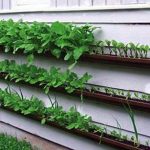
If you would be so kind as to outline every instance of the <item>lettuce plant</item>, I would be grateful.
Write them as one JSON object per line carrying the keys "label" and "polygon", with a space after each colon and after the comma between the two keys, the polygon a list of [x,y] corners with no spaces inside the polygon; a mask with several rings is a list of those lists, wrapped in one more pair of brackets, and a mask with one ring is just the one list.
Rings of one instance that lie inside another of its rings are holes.
{"label": "lettuce plant", "polygon": [[37,117],[41,119],[41,123],[44,124],[49,122],[53,122],[58,124],[63,127],[64,127],[69,130],[76,129],[80,130],[81,131],[90,132],[98,134],[102,137],[107,134],[112,136],[117,140],[121,141],[128,140],[132,140],[127,135],[123,135],[120,131],[114,130],[110,130],[103,126],[99,126],[95,124],[92,122],[92,118],[89,116],[80,114],[76,109],[76,107],[71,107],[68,111],[64,111],[62,107],[57,104],[58,105],[52,105],[48,107],[45,107],[44,103],[36,97],[32,96],[30,99],[24,98],[22,93],[20,94],[11,90],[8,86],[5,90],[0,89],[0,103],[2,107],[7,108],[22,114],[23,115],[25,115]]}
{"label": "lettuce plant", "polygon": [[92,27],[88,25],[80,26],[76,26],[72,24],[63,23],[57,22],[55,22],[50,25],[46,23],[33,22],[32,24],[25,22],[20,21],[16,22],[13,21],[13,20],[3,21],[4,20],[0,21],[0,33],[1,31],[0,40],[0,45],[5,47],[5,52],[11,52],[14,54],[18,52],[21,52],[28,55],[28,60],[31,64],[34,58],[34,54],[39,53],[43,53],[47,52],[47,53],[51,54],[57,58],[60,58],[60,56],[64,56],[64,60],[73,62],[74,63],[79,59],[82,54],[89,51],[90,49],[90,45],[94,43],[94,37],[92,32],[95,28]]}
{"label": "lettuce plant", "polygon": [[1,73],[5,73],[7,74],[5,78],[6,79],[15,80],[15,82],[18,82],[23,81],[27,83],[34,84],[38,84],[43,86],[46,93],[48,93],[50,89],[51,88],[64,87],[65,89],[68,93],[72,93],[74,90],[78,89],[82,91],[84,89],[85,85],[85,84],[92,76],[87,73],[86,73],[81,77],[79,78],[76,73],[74,73],[69,70],[67,70],[63,72],[59,69],[61,68],[51,67],[47,72],[47,70],[43,68],[37,67],[33,65],[28,66],[27,64],[24,64],[20,65],[15,63],[17,62],[13,61],[10,61],[6,60],[0,62],[0,71]]}

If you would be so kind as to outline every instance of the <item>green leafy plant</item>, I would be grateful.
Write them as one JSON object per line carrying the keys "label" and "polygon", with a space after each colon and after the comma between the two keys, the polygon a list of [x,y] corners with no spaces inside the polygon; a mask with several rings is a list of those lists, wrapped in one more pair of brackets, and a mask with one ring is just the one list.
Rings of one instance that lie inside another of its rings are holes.
{"label": "green leafy plant", "polygon": [[33,149],[30,144],[23,140],[18,140],[17,138],[4,134],[0,134],[0,150],[33,150]]}
{"label": "green leafy plant", "polygon": [[11,19],[7,21],[1,20],[0,23],[0,30],[1,34],[0,39],[0,45],[4,47],[4,52],[10,52],[14,54],[18,53],[22,53],[27,54],[28,65],[31,65],[33,61],[36,54],[50,54],[58,58],[63,57],[65,61],[71,62],[71,66],[68,68],[72,69],[75,65],[80,57],[85,53],[90,54],[105,54],[105,49],[109,50],[110,55],[114,54],[118,56],[124,57],[139,58],[147,58],[149,51],[150,53],[150,49],[149,45],[135,44],[131,42],[126,44],[124,43],[113,40],[112,41],[108,40],[100,41],[96,42],[93,33],[94,27],[87,25],[81,26],[77,26],[68,23],[54,22],[50,25],[46,23],[33,22],[32,24],[25,22],[19,21],[15,22]]}
{"label": "green leafy plant", "polygon": [[87,73],[86,73],[81,77],[80,78],[74,73],[69,70],[65,71],[66,72],[61,72],[60,68],[51,67],[47,72],[47,70],[43,68],[39,68],[33,65],[27,66],[29,65],[24,64],[20,65],[16,64],[16,62],[14,61],[10,61],[6,60],[0,62],[0,72],[2,73],[6,73],[5,79],[8,79],[13,80],[16,82],[24,81],[25,82],[32,84],[38,84],[43,86],[45,93],[48,93],[50,89],[51,88],[64,87],[65,89],[68,93],[72,93],[74,90],[78,89],[82,91],[84,89],[85,85],[85,84],[92,76]]}
{"label": "green leafy plant", "polygon": [[146,45],[139,44],[135,44],[131,42],[126,44],[124,43],[113,40],[112,41],[106,40],[104,41],[98,41],[94,47],[93,48],[91,47],[90,55],[91,54],[106,54],[105,51],[106,49],[109,50],[109,54],[112,55],[114,55],[122,57],[139,58],[147,58],[148,56],[149,51],[150,53],[150,46]]}
{"label": "green leafy plant", "polygon": [[110,95],[111,96],[117,96],[122,97],[127,100],[131,99],[138,100],[146,101],[150,101],[150,94],[141,92],[125,90],[121,89],[119,89],[108,87],[95,85],[87,83],[86,86],[86,90],[87,90],[93,93],[96,92],[98,92]]}
{"label": "green leafy plant", "polygon": [[40,53],[47,53],[51,54],[57,58],[60,58],[60,56],[64,56],[64,60],[69,61],[73,63],[76,63],[77,61],[83,53],[87,52],[91,49],[89,45],[93,44],[94,40],[93,32],[94,28],[88,25],[80,26],[76,26],[72,24],[67,23],[55,22],[50,25],[46,23],[33,22],[32,24],[25,22],[20,21],[16,22],[10,19],[10,20],[6,21],[2,20],[1,22],[0,20],[0,30],[1,34],[0,37],[0,45],[5,47],[5,52],[11,52],[14,54],[18,53],[16,52],[21,52],[28,55],[27,59],[30,65],[33,61],[34,57],[35,54]]}
{"label": "green leafy plant", "polygon": [[58,124],[63,127],[64,127],[69,130],[76,129],[80,130],[80,131],[96,133],[97,134],[101,137],[106,134],[112,136],[117,140],[122,141],[124,141],[125,137],[126,137],[126,140],[130,140],[127,136],[128,135],[123,135],[120,130],[119,128],[119,132],[116,130],[111,130],[106,129],[106,127],[95,125],[97,124],[92,123],[92,118],[89,116],[80,114],[77,110],[76,107],[71,107],[68,111],[64,111],[62,107],[57,104],[56,100],[53,104],[52,102],[50,107],[45,107],[44,103],[40,100],[37,98],[33,96],[29,99],[23,97],[22,92],[20,94],[15,91],[14,93],[10,88],[11,87],[7,87],[5,90],[0,89],[0,106],[2,106],[8,109],[15,111],[24,115],[39,117],[41,120],[41,124],[44,124],[49,122],[53,122]]}
{"label": "green leafy plant", "polygon": [[82,98],[82,93],[84,90],[88,90],[88,91],[93,93],[95,92],[99,92],[113,96],[115,96],[124,97],[126,100],[131,99],[147,101],[150,101],[150,94],[146,93],[130,91],[121,89],[119,89],[108,87],[94,85],[87,83],[88,81],[91,77],[92,76],[86,73],[81,77],[80,78],[74,73],[69,70],[63,72],[58,68],[52,67],[47,72],[47,70],[43,68],[39,68],[33,65],[29,66],[25,64],[21,65],[16,64],[15,61],[10,61],[6,60],[0,62],[0,72],[2,73],[6,73],[5,79],[8,79],[13,80],[16,82],[24,81],[30,84],[38,84],[43,86],[45,93],[48,93],[50,89],[51,88],[64,87],[67,92],[70,93],[77,89],[81,91],[81,96]]}

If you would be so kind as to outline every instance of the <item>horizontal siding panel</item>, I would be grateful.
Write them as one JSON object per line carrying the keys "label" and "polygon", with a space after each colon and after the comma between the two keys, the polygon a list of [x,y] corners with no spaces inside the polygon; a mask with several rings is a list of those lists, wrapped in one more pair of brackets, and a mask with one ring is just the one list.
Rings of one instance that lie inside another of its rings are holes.
{"label": "horizontal siding panel", "polygon": [[129,4],[137,4],[139,2],[136,0],[122,0],[122,4],[126,4],[124,5]]}
{"label": "horizontal siding panel", "polygon": [[79,1],[81,0],[68,0],[68,7],[79,7]]}
{"label": "horizontal siding panel", "polygon": [[39,5],[48,4],[50,0],[44,0],[40,1],[34,0],[16,0],[16,4],[19,5],[33,5],[38,4]]}
{"label": "horizontal siding panel", "polygon": [[117,25],[109,24],[100,24],[96,26],[100,26],[102,30],[101,29],[101,33],[100,31],[95,33],[96,38],[99,39],[107,39],[111,40],[116,39],[119,41],[121,41],[127,43],[133,41],[131,42],[146,44],[150,45],[149,34],[150,36],[150,25],[140,25],[124,24],[125,25],[121,24],[115,24]]}
{"label": "horizontal siding panel", "polygon": [[37,8],[38,9],[43,8],[44,11],[45,9],[46,8],[50,8],[52,4],[53,5],[54,5],[53,2],[55,0],[45,0],[41,1],[33,0],[11,0],[12,6],[12,10],[33,10]]}
{"label": "horizontal siding panel", "polygon": [[26,21],[42,21],[47,22],[51,21],[52,22],[57,20],[65,22],[88,23],[87,22],[96,24],[103,23],[113,24],[117,23],[150,23],[150,11],[145,9],[141,10],[124,10],[112,11],[114,10],[107,11],[109,10],[103,11],[105,10],[97,11],[74,11],[51,11],[51,12],[49,11],[41,13],[39,12],[33,13],[35,12],[27,13],[7,13],[5,14],[1,13],[0,16],[1,19],[6,19],[11,18],[16,20],[23,19]]}
{"label": "horizontal siding panel", "polygon": [[67,7],[67,0],[57,0],[57,7]]}
{"label": "horizontal siding panel", "polygon": [[138,0],[138,3],[150,3],[150,0]]}
{"label": "horizontal siding panel", "polygon": [[108,0],[106,1],[107,5],[120,5],[121,4],[121,0]]}
{"label": "horizontal siding panel", "polygon": [[50,7],[51,7],[55,8],[56,6],[56,0],[50,0]]}
{"label": "horizontal siding panel", "polygon": [[93,5],[95,6],[99,6],[106,5],[106,0],[93,0]]}
{"label": "horizontal siding panel", "polygon": [[81,7],[92,6],[92,0],[80,0],[80,5]]}

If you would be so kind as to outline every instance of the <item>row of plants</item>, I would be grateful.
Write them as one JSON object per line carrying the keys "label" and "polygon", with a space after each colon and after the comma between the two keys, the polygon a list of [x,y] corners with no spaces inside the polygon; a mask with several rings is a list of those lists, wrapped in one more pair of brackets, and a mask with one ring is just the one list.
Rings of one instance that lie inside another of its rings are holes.
{"label": "row of plants", "polygon": [[79,89],[82,91],[84,89],[85,85],[85,84],[91,77],[92,76],[87,73],[85,73],[82,77],[78,77],[76,73],[74,73],[69,70],[67,70],[63,72],[59,69],[61,68],[51,67],[47,72],[47,70],[43,68],[37,67],[33,65],[28,66],[27,64],[24,64],[20,65],[15,63],[17,62],[13,61],[5,60],[0,62],[0,71],[1,73],[5,73],[7,74],[5,78],[5,79],[9,78],[11,80],[15,80],[15,82],[23,81],[28,83],[31,84],[38,84],[44,87],[45,94],[46,93],[48,93],[50,88],[64,87],[65,89],[68,93],[72,93],[74,90]]}
{"label": "row of plants", "polygon": [[150,99],[150,94],[142,92],[137,91],[133,91],[121,89],[113,88],[112,87],[100,86],[87,83],[86,85],[87,85],[85,89],[88,91],[92,92],[93,93],[97,93],[97,92],[99,93],[106,94],[110,96],[121,97],[127,100],[133,99],[136,100],[148,101],[149,103]]}
{"label": "row of plants", "polygon": [[140,43],[136,44],[135,44],[131,42],[126,44],[122,42],[120,42],[113,40],[106,40],[102,41],[98,41],[95,46],[91,47],[92,51],[90,51],[90,54],[94,54],[103,55],[107,54],[112,55],[123,57],[138,58],[147,58],[150,51],[150,46],[148,45],[138,44]]}
{"label": "row of plants", "polygon": [[20,65],[13,61],[12,61],[5,60],[0,62],[0,73],[5,75],[5,79],[14,80],[12,81],[19,82],[24,82],[35,85],[42,86],[46,94],[47,93],[49,92],[50,88],[62,88],[66,90],[66,92],[71,93],[76,91],[76,90],[80,91],[81,97],[82,99],[82,93],[84,92],[88,92],[92,94],[96,93],[105,94],[112,97],[119,97],[124,99],[125,100],[130,100],[130,99],[134,100],[150,102],[150,94],[141,92],[119,89],[108,87],[97,85],[95,85],[87,83],[91,77],[91,76],[86,73],[81,77],[80,78],[74,73],[69,70],[63,72],[58,68],[53,67],[49,70],[47,70],[43,68],[37,67],[33,65],[27,66],[29,65],[25,64]]}
{"label": "row of plants", "polygon": [[39,54],[47,52],[50,54],[54,55],[56,58],[60,58],[60,56],[64,56],[64,60],[67,60],[73,62],[71,63],[76,63],[76,62],[82,54],[89,51],[90,49],[89,45],[93,44],[94,42],[94,38],[93,33],[92,33],[95,28],[92,27],[88,25],[80,26],[76,26],[70,23],[65,23],[55,22],[50,25],[46,23],[33,22],[32,24],[25,22],[20,21],[16,22],[15,22],[11,19],[7,21],[1,20],[0,23],[0,45],[5,47],[5,52],[11,52],[14,54],[18,52],[18,51],[28,55],[28,58],[29,62],[33,62],[34,55],[35,53],[39,53]]}
{"label": "row of plants", "polygon": [[4,134],[0,134],[0,150],[33,150],[32,145],[31,147],[30,143],[27,142],[23,140],[19,140],[16,138],[9,135]]}
{"label": "row of plants", "polygon": [[80,90],[81,95],[84,91],[86,91],[92,93],[97,93],[106,94],[110,96],[125,98],[123,99],[128,100],[132,99],[150,102],[150,94],[146,93],[139,92],[126,90],[113,88],[109,87],[95,85],[87,83],[91,77],[92,76],[86,73],[81,77],[80,78],[74,73],[69,70],[63,72],[58,68],[53,67],[49,70],[47,71],[46,69],[37,67],[33,65],[27,66],[29,65],[25,64],[20,65],[13,61],[12,61],[5,60],[0,62],[0,71],[1,73],[5,73],[5,79],[10,78],[8,79],[13,80],[16,82],[22,81],[31,84],[37,84],[42,86],[46,94],[47,93],[49,92],[50,88],[54,88],[61,87],[65,88],[66,92],[71,93],[75,91],[76,90]]}
{"label": "row of plants", "polygon": [[100,41],[97,42],[94,37],[93,31],[96,28],[88,25],[80,26],[76,26],[72,24],[67,23],[55,22],[50,25],[46,23],[33,22],[32,24],[25,22],[20,21],[16,22],[12,20],[5,21],[1,20],[0,23],[0,30],[1,34],[0,39],[0,44],[2,48],[5,52],[9,52],[14,54],[19,53],[23,53],[28,55],[27,59],[30,65],[32,63],[36,54],[41,54],[52,55],[57,58],[61,58],[63,57],[65,61],[71,62],[70,70],[75,65],[80,57],[85,54],[92,55],[94,54],[99,55],[103,55],[107,54],[112,55],[123,57],[136,58],[147,58],[150,51],[150,46],[146,45],[139,44],[135,44],[131,42],[126,44],[124,43],[113,40],[112,41],[108,40]]}
{"label": "row of plants", "polygon": [[42,124],[49,123],[47,122],[52,122],[56,123],[60,126],[65,128],[68,130],[78,130],[80,131],[93,133],[100,136],[102,139],[104,135],[105,136],[109,136],[115,140],[118,141],[127,143],[136,147],[147,149],[149,148],[148,142],[145,143],[145,147],[144,145],[140,145],[140,143],[139,139],[135,136],[129,137],[126,135],[122,134],[122,133],[121,129],[115,130],[110,130],[108,129],[104,126],[94,125],[96,124],[92,123],[92,119],[91,117],[86,115],[82,115],[77,111],[76,107],[71,107],[68,111],[64,111],[62,107],[58,105],[58,101],[53,101],[49,95],[49,97],[50,103],[51,101],[51,106],[49,107],[45,107],[44,103],[36,97],[33,96],[29,99],[25,98],[22,93],[21,89],[20,88],[20,93],[16,92],[13,88],[12,90],[9,86],[4,90],[0,89],[0,99],[1,107],[7,108],[16,112],[18,112],[24,115],[31,116],[35,116],[36,118],[40,118]]}

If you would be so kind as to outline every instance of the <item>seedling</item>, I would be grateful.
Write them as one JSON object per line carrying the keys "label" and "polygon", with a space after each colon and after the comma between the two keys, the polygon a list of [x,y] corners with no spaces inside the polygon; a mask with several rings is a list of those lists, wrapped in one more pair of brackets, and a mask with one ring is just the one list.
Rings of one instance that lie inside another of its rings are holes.
{"label": "seedling", "polygon": [[148,56],[149,51],[150,53],[150,47],[148,45],[144,45],[137,43],[139,44],[135,44],[131,42],[126,44],[124,43],[113,40],[112,41],[106,40],[105,41],[101,41],[97,42],[96,46],[100,48],[100,51],[103,51],[101,52],[99,52],[99,49],[94,49],[96,50],[91,53],[95,54],[93,53],[98,54],[103,54],[101,55],[105,54],[105,50],[106,48],[109,49],[109,54],[112,55],[113,55],[113,53],[117,56],[123,57],[138,58],[147,58]]}

